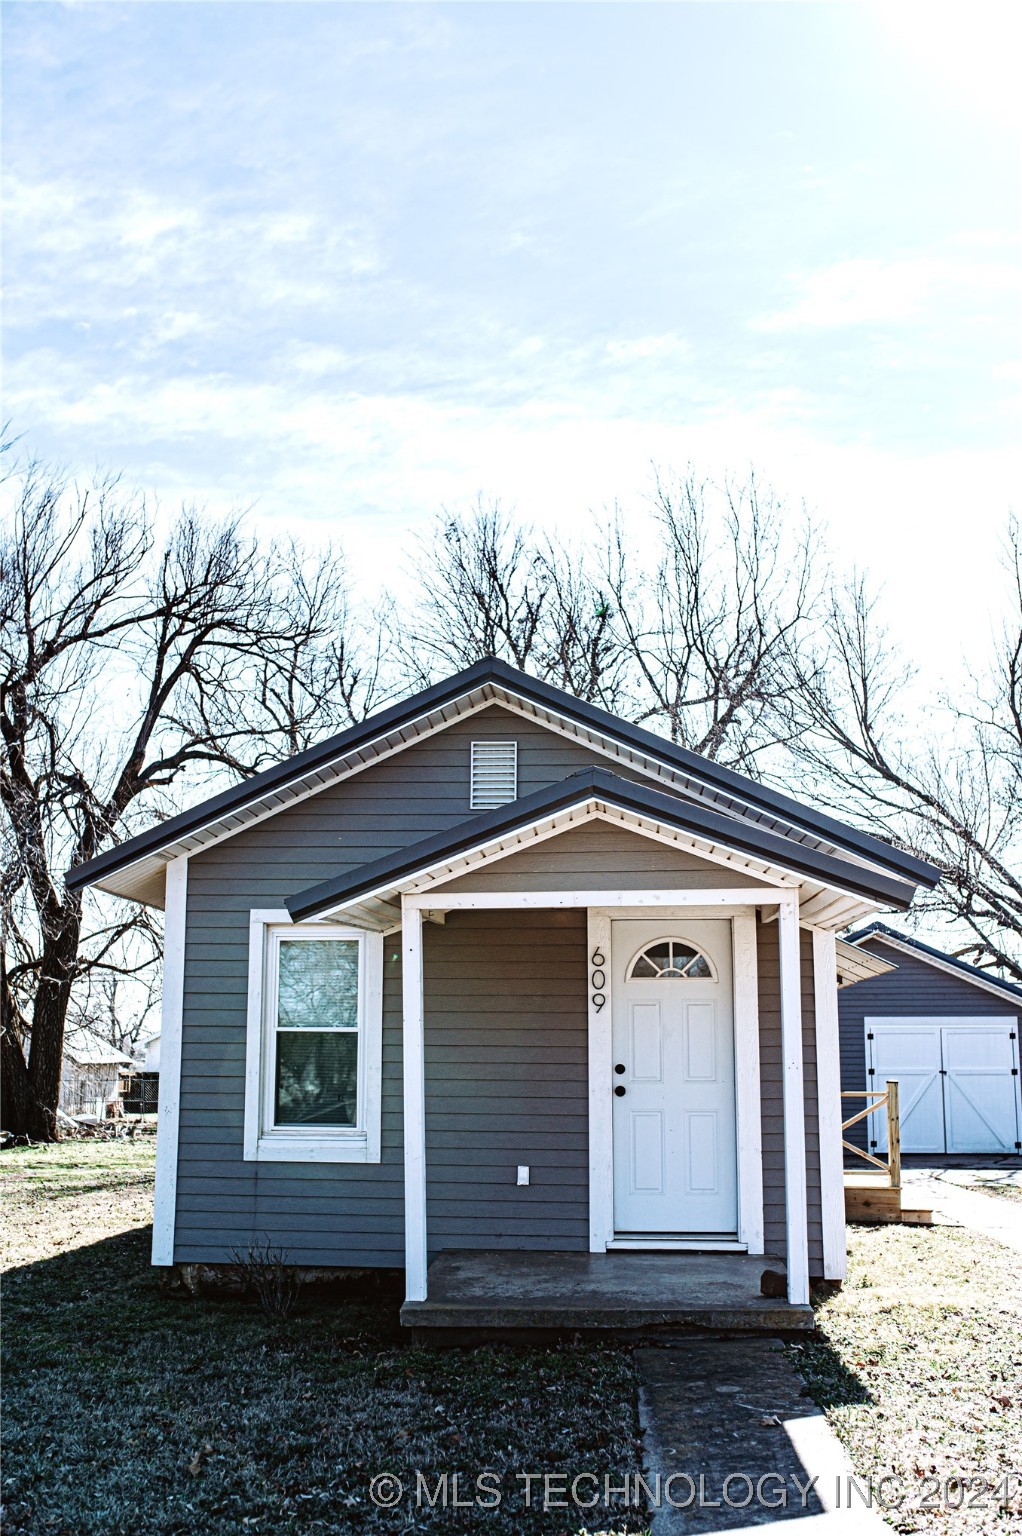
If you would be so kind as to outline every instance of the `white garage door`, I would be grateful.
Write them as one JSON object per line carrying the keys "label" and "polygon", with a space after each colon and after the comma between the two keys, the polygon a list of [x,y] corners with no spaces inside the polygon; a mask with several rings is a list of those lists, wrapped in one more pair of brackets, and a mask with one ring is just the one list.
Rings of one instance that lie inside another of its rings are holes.
{"label": "white garage door", "polygon": [[[1022,1135],[1019,1089],[1018,1029],[1015,1019],[964,1018],[869,1018],[865,1019],[867,1084],[881,1090],[886,1079],[899,1082],[902,1152],[1011,1153],[1018,1150]],[[886,1115],[879,1111],[870,1121],[869,1138],[881,1152],[886,1150]]]}

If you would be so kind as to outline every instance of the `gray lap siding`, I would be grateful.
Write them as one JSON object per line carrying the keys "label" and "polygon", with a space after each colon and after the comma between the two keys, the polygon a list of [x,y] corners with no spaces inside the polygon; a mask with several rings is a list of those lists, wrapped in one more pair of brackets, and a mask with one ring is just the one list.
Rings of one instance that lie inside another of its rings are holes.
{"label": "gray lap siding", "polygon": [[[329,875],[373,859],[469,817],[469,741],[488,735],[518,741],[520,794],[559,780],[594,760],[594,753],[495,707],[199,854],[189,862],[175,1255],[179,1262],[222,1262],[263,1238],[285,1249],[296,1264],[362,1267],[400,1267],[404,1259],[400,941],[394,934],[385,939],[382,1152],[380,1164],[268,1163],[242,1160],[249,909],[281,907],[286,897]],[[585,914],[582,910],[497,912],[451,914],[444,926],[425,924],[427,1201],[430,1251],[445,1247],[518,1247],[584,1250],[588,1244],[588,1148]],[[610,826],[588,826],[493,866],[491,883],[645,885],[746,883],[748,877]],[[784,1202],[776,923],[760,926],[765,1213],[768,1251],[784,1252]],[[819,1274],[819,1203],[811,951],[803,947],[811,1270]],[[529,1187],[515,1184],[518,1164],[531,1167]]]}
{"label": "gray lap siding", "polygon": [[[554,783],[597,760],[593,753],[532,721],[492,707],[245,831],[189,861],[175,1258],[179,1261],[229,1261],[233,1251],[265,1238],[287,1249],[294,1262],[333,1266],[396,1266],[404,1263],[400,948],[392,939],[385,947],[382,1152],[379,1165],[244,1162],[243,1131],[249,909],[280,907],[286,897],[336,872],[354,867],[469,818],[469,742],[487,736],[518,741],[520,794]],[[432,1156],[459,1159],[466,1144],[498,1146],[500,1136],[515,1141],[515,1162],[523,1134],[534,1138],[537,1172],[542,1165],[541,1137],[549,1117],[546,1106],[520,1104],[514,1129],[496,1130],[493,1097],[482,1078],[472,1104],[457,1108],[446,1128],[433,1113],[426,1119]],[[452,1009],[427,1040],[427,1055],[441,1061],[454,1032],[467,1044],[473,1028],[489,1034],[483,989],[476,1025]],[[461,1203],[461,1180],[453,1177],[454,1195],[435,1193],[442,1204],[431,1216],[452,1241],[463,1219],[447,1210]],[[566,1155],[588,1162],[585,1128],[575,1116],[562,1134]],[[543,1026],[529,976],[522,971],[520,1018]],[[463,999],[472,996],[471,966],[460,984]],[[577,1210],[565,1227],[565,1242],[578,1230]],[[447,931],[427,926],[427,964],[434,937]],[[536,1236],[547,1242],[551,1222],[541,1219]],[[499,1201],[490,1230],[502,1230]],[[524,1059],[502,1065],[520,1073]],[[431,1082],[438,1068],[427,1060]]]}
{"label": "gray lap siding", "polygon": [[[584,910],[452,913],[443,927],[427,927],[424,960],[426,1008],[426,1122],[428,1239],[431,1252],[444,1248],[536,1248],[584,1251],[588,1248],[588,1133],[586,953],[586,916]],[[520,1163],[530,1167],[530,1185],[518,1188],[515,1177]]]}

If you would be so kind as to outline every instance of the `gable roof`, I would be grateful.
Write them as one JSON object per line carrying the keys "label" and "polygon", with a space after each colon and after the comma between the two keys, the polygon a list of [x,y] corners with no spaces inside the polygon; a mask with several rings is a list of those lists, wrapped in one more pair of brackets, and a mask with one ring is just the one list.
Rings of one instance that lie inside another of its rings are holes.
{"label": "gable roof", "polygon": [[77,1066],[104,1065],[133,1065],[133,1058],[116,1048],[110,1043],[85,1026],[68,1026],[64,1039],[64,1055]]}
{"label": "gable roof", "polygon": [[752,879],[770,878],[769,871],[778,869],[804,877],[817,888],[833,888],[874,905],[880,902],[906,908],[914,895],[914,884],[844,857],[829,854],[750,821],[745,821],[593,766],[497,809],[480,814],[386,856],[319,883],[287,899],[285,906],[295,921],[368,900],[391,904],[404,885],[438,868],[447,878],[451,861],[489,845],[499,851],[502,840],[576,810],[605,808],[629,813],[652,825],[685,831],[714,850],[719,845],[760,860],[761,870]]}
{"label": "gable roof", "polygon": [[674,792],[723,812],[733,818],[759,824],[823,852],[840,853],[918,884],[935,885],[940,872],[909,854],[598,708],[492,658],[486,658],[457,674],[127,840],[68,872],[67,885],[72,891],[92,884],[118,894],[160,905],[164,868],[169,858],[198,851],[388,755],[476,710],[496,702],[593,745],[597,750],[668,783]]}
{"label": "gable roof", "polygon": [[857,947],[874,940],[898,949],[982,989],[1017,1001],[1022,1000],[1022,986],[992,975],[988,972],[944,952],[912,936],[899,932],[880,922],[874,922],[864,929],[849,935],[846,942]]}

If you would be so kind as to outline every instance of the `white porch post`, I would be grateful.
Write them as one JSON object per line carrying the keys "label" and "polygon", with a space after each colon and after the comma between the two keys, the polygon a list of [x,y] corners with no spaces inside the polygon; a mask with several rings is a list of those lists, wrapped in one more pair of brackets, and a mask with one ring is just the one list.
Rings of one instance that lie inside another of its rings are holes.
{"label": "white porch post", "polygon": [[844,1201],[838,1000],[836,960],[836,938],[833,932],[813,929],[816,1052],[818,1091],[818,1113],[824,1277],[829,1280],[844,1280],[846,1272],[846,1231]]}
{"label": "white porch post", "polygon": [[758,974],[755,908],[743,908],[736,912],[732,920],[733,952],[733,972],[739,1207],[739,1238],[751,1255],[764,1253],[763,1176],[762,1159],[760,1043],[758,996]]}
{"label": "white porch post", "polygon": [[406,1300],[425,1301],[427,1294],[426,1172],[425,1137],[424,1028],[422,938],[423,913],[402,898],[403,1085],[404,1191],[405,1214]]}
{"label": "white porch post", "polygon": [[590,1180],[589,1184],[590,1252],[604,1252],[614,1233],[613,1197],[612,1036],[612,986],[611,917],[606,911],[589,907],[587,914],[588,970],[587,984],[588,1006],[589,1144]]}
{"label": "white porch post", "polygon": [[806,1304],[809,1299],[806,1166],[805,1145],[799,910],[797,892],[786,893],[779,904],[780,994],[781,1028],[788,1300],[794,1304]]}

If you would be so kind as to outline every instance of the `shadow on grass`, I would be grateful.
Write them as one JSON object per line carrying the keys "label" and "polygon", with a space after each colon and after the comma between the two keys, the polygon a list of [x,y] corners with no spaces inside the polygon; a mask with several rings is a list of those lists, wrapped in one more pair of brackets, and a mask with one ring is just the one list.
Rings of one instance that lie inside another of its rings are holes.
{"label": "shadow on grass", "polygon": [[[840,1407],[875,1404],[877,1399],[865,1381],[847,1362],[829,1340],[825,1331],[820,1327],[818,1315],[816,1331],[810,1336],[793,1339],[788,1346],[789,1354],[806,1384],[806,1390],[816,1404],[825,1411]],[[814,1308],[818,1314],[827,1301],[827,1295],[814,1295]]]}
{"label": "shadow on grass", "polygon": [[[522,1472],[634,1474],[639,1468],[634,1383],[629,1352],[614,1346],[436,1351],[417,1348],[399,1334],[397,1301],[387,1286],[309,1292],[285,1322],[270,1322],[253,1302],[234,1298],[192,1298],[167,1291],[149,1265],[151,1228],[140,1228],[13,1268],[5,1282],[5,1527],[10,1536],[120,1536],[126,1530],[145,1530],[148,1536],[234,1536],[243,1529],[283,1536],[435,1530],[525,1536],[564,1529],[564,1516],[523,1507],[516,1478]],[[419,1471],[432,1487],[457,1473],[467,1487],[484,1471],[494,1472],[510,1493],[498,1510],[416,1509],[408,1503]],[[376,1508],[369,1496],[370,1480],[383,1472],[399,1475],[407,1492],[396,1509]],[[612,1520],[617,1530],[641,1530],[646,1518],[635,1508]]]}

